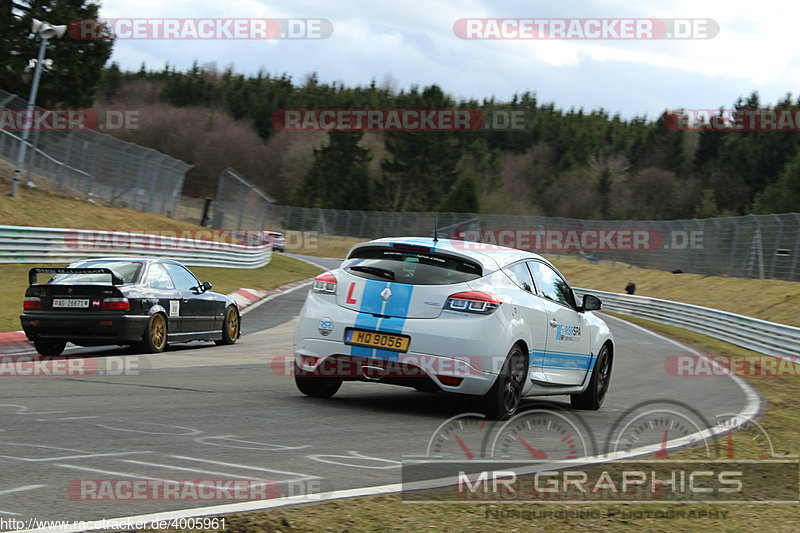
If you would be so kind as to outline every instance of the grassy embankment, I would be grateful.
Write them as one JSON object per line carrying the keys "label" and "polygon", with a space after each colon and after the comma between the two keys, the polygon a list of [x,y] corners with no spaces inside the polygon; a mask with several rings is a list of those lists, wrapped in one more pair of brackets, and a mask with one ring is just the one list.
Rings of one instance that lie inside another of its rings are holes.
{"label": "grassy embankment", "polygon": [[[6,193],[0,194],[0,224],[133,231],[162,230],[186,230],[201,229],[198,225],[165,217],[114,206],[108,206],[67,197],[55,196],[38,189],[29,190],[22,187],[17,198],[10,198]],[[260,289],[267,289],[316,275],[319,269],[276,252],[270,265],[257,269],[209,268],[192,268],[193,272],[204,281],[211,281],[216,292],[228,293],[240,287]],[[51,265],[14,264],[1,264],[0,269],[0,331],[19,330],[20,326],[18,316],[21,311],[24,292],[27,286],[27,272],[31,267]],[[5,189],[10,183],[6,180],[0,180],[0,188]]]}

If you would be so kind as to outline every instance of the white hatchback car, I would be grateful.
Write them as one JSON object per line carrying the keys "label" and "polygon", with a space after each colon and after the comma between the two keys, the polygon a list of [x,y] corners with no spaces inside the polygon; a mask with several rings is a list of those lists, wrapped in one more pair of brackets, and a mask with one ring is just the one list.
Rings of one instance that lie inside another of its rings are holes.
{"label": "white hatchback car", "polygon": [[590,311],[600,309],[600,299],[586,294],[580,304],[562,275],[540,255],[519,250],[464,241],[411,237],[378,239],[355,246],[338,269],[317,276],[300,313],[294,337],[295,379],[300,392],[317,398],[335,395],[343,381],[360,380],[406,385],[425,390],[477,396],[486,415],[500,420],[515,413],[523,396],[570,395],[573,408],[598,410],[609,387],[614,355],[614,339],[606,323]]}

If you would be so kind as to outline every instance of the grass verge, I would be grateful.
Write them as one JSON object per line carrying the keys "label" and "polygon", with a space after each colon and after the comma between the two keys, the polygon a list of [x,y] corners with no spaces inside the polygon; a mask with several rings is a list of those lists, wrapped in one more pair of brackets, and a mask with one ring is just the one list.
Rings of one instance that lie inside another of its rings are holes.
{"label": "grass verge", "polygon": [[[402,503],[399,495],[358,498],[270,511],[226,515],[226,531],[249,532],[342,531],[543,531],[547,532],[612,530],[617,531],[650,531],[663,532],[704,530],[723,531],[798,531],[798,505],[784,504],[673,504],[663,503],[641,505],[623,504],[517,504],[513,505],[427,504]],[[796,376],[747,378],[748,382],[761,394],[769,408],[760,422],[772,439],[776,455],[800,453],[800,413],[796,408],[796,399],[800,393],[800,379]],[[643,320],[624,318],[690,345],[707,354],[752,355],[749,351],[696,333]],[[737,458],[756,458],[761,450],[752,438],[756,435],[744,430],[737,435]],[[670,455],[676,459],[699,459],[704,455],[695,448]],[[763,486],[768,486],[771,480],[763,479]],[[653,512],[648,518],[646,511]]]}

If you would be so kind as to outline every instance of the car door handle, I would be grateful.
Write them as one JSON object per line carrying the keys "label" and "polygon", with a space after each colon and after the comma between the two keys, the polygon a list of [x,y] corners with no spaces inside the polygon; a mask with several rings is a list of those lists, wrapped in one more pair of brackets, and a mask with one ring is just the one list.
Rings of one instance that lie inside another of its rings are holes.
{"label": "car door handle", "polygon": [[189,301],[189,299],[185,298],[183,298],[182,301],[184,303],[188,303]]}
{"label": "car door handle", "polygon": [[549,322],[549,325],[552,327],[557,327],[557,321],[555,319],[551,319]]}

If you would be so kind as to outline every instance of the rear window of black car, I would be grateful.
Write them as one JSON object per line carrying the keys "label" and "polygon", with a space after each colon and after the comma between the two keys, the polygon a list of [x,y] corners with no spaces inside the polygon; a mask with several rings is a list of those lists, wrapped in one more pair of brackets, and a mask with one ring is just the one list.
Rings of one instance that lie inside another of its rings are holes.
{"label": "rear window of black car", "polygon": [[353,275],[370,279],[417,285],[437,285],[461,283],[479,278],[482,274],[482,267],[473,261],[440,253],[419,250],[414,247],[402,248],[368,247],[355,250],[342,267]]}
{"label": "rear window of black car", "polygon": [[[116,273],[122,278],[124,283],[133,283],[142,267],[142,262],[122,261],[88,261],[72,264],[68,267],[73,268],[108,268]],[[110,283],[110,277],[106,274],[57,274],[47,283],[56,284],[91,284],[95,283],[106,284]]]}

